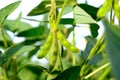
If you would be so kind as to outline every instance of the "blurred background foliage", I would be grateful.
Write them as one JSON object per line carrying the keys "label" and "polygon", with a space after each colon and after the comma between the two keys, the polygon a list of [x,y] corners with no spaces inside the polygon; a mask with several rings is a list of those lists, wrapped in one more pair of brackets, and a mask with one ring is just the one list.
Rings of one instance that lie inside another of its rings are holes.
{"label": "blurred background foliage", "polygon": [[[110,24],[108,18],[110,17],[106,15],[106,19],[97,17],[97,13],[100,7],[96,7],[92,5],[87,4],[87,0],[83,3],[78,3],[77,0],[68,0],[68,1],[65,7],[62,15],[66,15],[69,13],[73,12],[72,16],[74,17],[72,18],[61,18],[58,28],[62,31],[66,38],[69,38],[70,34],[72,34],[72,42],[69,42],[75,45],[78,42],[75,42],[75,36],[79,37],[79,33],[77,34],[76,35],[74,31],[76,27],[80,27],[82,26],[77,26],[77,24],[85,24],[89,25],[89,30],[91,34],[89,36],[85,36],[86,44],[85,50],[80,50],[80,52],[76,54],[73,53],[61,45],[60,48],[61,52],[61,56],[56,58],[53,51],[53,46],[45,57],[44,59],[37,59],[38,50],[39,52],[41,48],[41,47],[45,42],[50,32],[49,17],[49,13],[51,8],[45,6],[51,4],[51,0],[42,0],[38,5],[29,12],[27,16],[32,16],[43,15],[43,19],[40,21],[33,19],[22,18],[22,13],[20,13],[17,19],[13,20],[7,19],[8,16],[20,5],[21,1],[18,1],[14,3],[12,3],[5,7],[1,9],[0,10],[0,80],[115,80],[119,80],[120,79],[119,75],[120,69],[119,70],[120,65],[119,63],[120,57],[120,53],[119,49],[120,45],[119,40],[120,42],[120,32],[119,25]],[[103,34],[99,38],[98,35],[99,35],[98,31],[101,26],[97,23],[99,22],[103,22],[104,27],[105,25],[105,30]],[[32,25],[25,22],[21,21],[21,19],[25,19],[27,20],[39,22],[39,26],[33,27]],[[15,34],[14,35],[14,37],[24,38],[24,40],[18,43],[14,43],[13,39],[9,33]],[[60,11],[63,4],[65,0],[56,0],[56,6],[59,11]],[[59,58],[60,58],[61,62],[60,64]],[[61,68],[61,64],[63,68],[62,70]],[[70,27],[67,26],[69,25]]]}

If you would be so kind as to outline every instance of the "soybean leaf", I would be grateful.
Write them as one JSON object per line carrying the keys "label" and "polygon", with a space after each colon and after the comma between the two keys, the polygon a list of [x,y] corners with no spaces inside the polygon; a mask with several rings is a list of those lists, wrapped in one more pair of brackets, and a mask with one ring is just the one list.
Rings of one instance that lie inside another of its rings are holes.
{"label": "soybean leaf", "polygon": [[28,64],[23,67],[27,69],[28,69],[33,72],[37,74],[38,75],[42,73],[44,69],[42,69],[44,68],[36,64]]}
{"label": "soybean leaf", "polygon": [[24,31],[17,34],[18,37],[34,37],[41,38],[45,37],[45,33],[43,32],[45,32],[45,28],[42,26],[38,27],[37,27]]}
{"label": "soybean leaf", "polygon": [[[24,22],[17,22],[17,20],[7,20],[3,23],[5,24],[3,25],[5,29],[9,30],[13,32],[17,32],[15,31],[21,32],[32,28],[33,27],[29,24]],[[16,24],[16,25],[15,26],[15,24]]]}
{"label": "soybean leaf", "polygon": [[0,60],[2,58],[3,54],[1,50],[0,51]]}
{"label": "soybean leaf", "polygon": [[33,27],[29,24],[24,22],[21,22],[21,19],[22,13],[20,13],[18,18],[15,20],[6,20],[3,25],[5,29],[6,28],[8,30],[12,31],[13,32],[18,31],[19,32],[27,30]]}
{"label": "soybean leaf", "polygon": [[92,37],[96,38],[98,36],[98,32],[99,26],[98,24],[90,24],[90,29]]}
{"label": "soybean leaf", "polygon": [[71,67],[67,69],[61,73],[54,79],[52,80],[78,80],[79,79],[80,67],[81,66],[75,66]]}
{"label": "soybean leaf", "polygon": [[70,33],[72,32],[74,28],[72,27],[67,29],[66,37],[69,37]]}
{"label": "soybean leaf", "polygon": [[8,47],[11,43],[12,45],[12,41],[10,37],[6,31],[6,29],[5,31],[3,27],[3,32],[2,34],[2,29],[0,27],[0,46],[4,46],[4,44],[3,40],[4,42],[3,35],[8,44]]}
{"label": "soybean leaf", "polygon": [[[45,6],[51,4],[51,1],[49,0],[43,0],[42,2],[31,11],[28,13],[28,16],[31,16],[40,15],[50,11],[51,7],[47,7]],[[76,0],[69,0],[66,7],[65,8],[63,12],[63,14],[65,14],[71,11],[72,11],[72,7],[76,4]],[[62,6],[64,2],[64,0],[56,0],[56,4],[57,8],[63,7]]]}
{"label": "soybean leaf", "polygon": [[[19,80],[19,78],[17,74],[15,73],[17,73],[16,62],[16,58],[15,57],[13,58],[8,60],[5,64],[5,65],[7,72],[6,71],[7,76],[9,79],[10,80],[14,80],[15,79]],[[16,77],[15,78],[15,76],[16,76]]]}
{"label": "soybean leaf", "polygon": [[97,65],[98,63],[99,62],[103,60],[103,58],[101,54],[95,54],[91,60],[90,60],[88,64]]}
{"label": "soybean leaf", "polygon": [[[46,5],[51,4],[51,1],[45,0],[43,1],[31,11],[28,13],[28,16],[33,16],[42,14],[50,11],[51,8],[50,7],[46,7]],[[57,2],[56,0],[57,7],[60,7],[63,3],[63,1],[61,0],[62,1],[59,0]]]}
{"label": "soybean leaf", "polygon": [[[73,6],[72,5],[68,5],[64,8],[63,15],[64,15],[72,11],[73,10]],[[70,1],[69,0],[69,2],[70,2]],[[71,2],[72,2],[72,1],[71,0]]]}
{"label": "soybean leaf", "polygon": [[37,53],[37,52],[40,48],[40,46],[36,46],[34,50],[33,48],[33,50],[29,52],[28,57],[29,58],[30,58]]}
{"label": "soybean leaf", "polygon": [[60,22],[60,24],[73,24],[74,23],[74,19],[70,18],[62,18]]}
{"label": "soybean leaf", "polygon": [[[4,35],[4,36],[7,41],[11,41],[11,39],[7,32],[5,30],[3,31]],[[0,29],[0,41],[3,41],[3,36],[2,38],[3,35],[2,34],[1,27]]]}
{"label": "soybean leaf", "polygon": [[29,52],[35,49],[35,47],[31,45],[24,45],[16,54],[16,55],[20,55],[20,56],[26,52]]}
{"label": "soybean leaf", "polygon": [[14,55],[17,54],[21,55],[23,53],[28,52],[34,49],[36,47],[28,45],[25,46],[21,45],[18,45],[11,47],[7,49],[1,57],[0,60],[0,65],[9,59]]}
{"label": "soybean leaf", "polygon": [[[30,64],[27,64],[23,66],[20,70],[19,75],[22,80],[31,80],[29,79],[36,80],[46,80],[47,73],[46,75],[45,71],[48,70],[36,64],[32,64],[34,63]],[[25,74],[27,75],[24,75]]]}
{"label": "soybean leaf", "polygon": [[[86,39],[87,40],[87,44],[84,52],[82,56],[83,58],[87,60],[88,56],[89,56],[92,49],[95,45],[96,43],[96,39],[90,36],[87,36]],[[89,64],[95,65],[103,59],[102,55],[99,53],[102,53],[104,46],[103,48],[104,43],[102,44],[98,47],[100,49],[96,51],[96,53],[89,62]]]}
{"label": "soybean leaf", "polygon": [[104,21],[105,30],[106,38],[106,42],[107,44],[106,45],[107,49],[106,49],[108,53],[108,56],[111,62],[112,66],[113,72],[117,80],[120,80],[119,71],[120,73],[120,63],[119,65],[120,57],[120,31],[119,27],[113,26],[112,26],[106,21]]}
{"label": "soybean leaf", "polygon": [[5,7],[0,10],[0,24],[3,24],[4,20],[16,9],[19,5],[21,1],[17,1],[17,2],[11,4]]}
{"label": "soybean leaf", "polygon": [[96,43],[96,39],[92,38],[94,37],[87,36],[86,39],[87,43],[83,56],[83,58],[87,59],[89,54],[91,50],[95,44]]}
{"label": "soybean leaf", "polygon": [[34,39],[27,39],[24,41],[20,43],[24,45],[29,45],[33,44],[38,41],[43,40],[43,39],[36,38]]}
{"label": "soybean leaf", "polygon": [[96,23],[96,21],[86,12],[81,8],[79,6],[75,6],[74,9],[74,16],[76,23],[81,24],[87,24],[92,23]]}
{"label": "soybean leaf", "polygon": [[6,61],[10,58],[18,51],[24,46],[20,45],[16,45],[18,46],[14,46],[7,49],[4,54],[0,59],[0,65]]}
{"label": "soybean leaf", "polygon": [[78,6],[85,10],[94,20],[97,20],[97,12],[99,8],[97,8],[93,6],[86,4],[78,4]]}

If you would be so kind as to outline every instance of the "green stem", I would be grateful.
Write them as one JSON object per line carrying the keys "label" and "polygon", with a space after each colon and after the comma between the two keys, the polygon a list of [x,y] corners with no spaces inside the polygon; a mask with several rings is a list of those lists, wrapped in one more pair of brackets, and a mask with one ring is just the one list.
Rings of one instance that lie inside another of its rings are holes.
{"label": "green stem", "polygon": [[114,24],[113,12],[114,0],[112,1],[112,5],[110,13],[110,24]]}
{"label": "green stem", "polygon": [[[74,67],[76,64],[76,54],[72,53],[72,63]],[[72,41],[73,45],[77,44],[75,42],[75,35],[74,28],[74,24],[73,27],[73,37]]]}
{"label": "green stem", "polygon": [[114,19],[112,18],[113,12],[112,8],[111,7],[110,16],[110,23],[113,24],[114,23]]}
{"label": "green stem", "polygon": [[101,36],[101,37],[96,43],[90,52],[90,53],[87,60],[85,61],[81,69],[81,70],[80,74],[84,75],[84,71],[86,68],[87,64],[97,52],[97,50],[98,52],[100,48],[104,41],[104,35]]}
{"label": "green stem", "polygon": [[91,73],[84,77],[84,79],[88,79],[89,78],[101,70],[109,66],[110,64],[111,63],[107,63],[97,69],[95,70]]}
{"label": "green stem", "polygon": [[4,28],[1,26],[0,25],[2,37],[3,38],[3,42],[5,47],[8,47],[6,38],[5,37],[4,32]]}
{"label": "green stem", "polygon": [[107,76],[110,72],[111,71],[111,67],[106,68],[105,70],[99,78],[98,80],[105,80]]}
{"label": "green stem", "polygon": [[104,41],[104,35],[102,35],[98,41],[97,41],[95,45],[90,52],[90,53],[88,57],[88,62],[91,58],[92,60],[92,58],[97,52],[100,47]]}
{"label": "green stem", "polygon": [[60,51],[58,54],[60,65],[62,72],[63,70],[63,66],[61,56],[61,48]]}
{"label": "green stem", "polygon": [[68,1],[69,0],[65,0],[62,7],[61,11],[58,15],[56,25],[57,27],[61,19],[62,14],[66,5]]}
{"label": "green stem", "polygon": [[46,20],[42,20],[42,21],[34,19],[30,19],[21,17],[23,19],[32,21],[39,22],[44,22],[48,23],[50,21]]}
{"label": "green stem", "polygon": [[76,57],[74,53],[72,53],[72,65],[75,66],[76,64]]}

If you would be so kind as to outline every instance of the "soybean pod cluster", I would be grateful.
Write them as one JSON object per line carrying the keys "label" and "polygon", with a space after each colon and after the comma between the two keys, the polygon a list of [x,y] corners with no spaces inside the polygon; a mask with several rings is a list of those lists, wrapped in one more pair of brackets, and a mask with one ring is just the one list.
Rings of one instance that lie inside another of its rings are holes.
{"label": "soybean pod cluster", "polygon": [[78,53],[79,51],[79,49],[74,46],[69,42],[68,41],[65,37],[60,30],[57,32],[57,36],[58,40],[62,43],[62,45],[70,51],[74,53]]}
{"label": "soybean pod cluster", "polygon": [[[60,41],[60,44],[61,42],[63,46],[70,51],[74,53],[78,53],[79,51],[79,49],[70,43],[66,38],[63,33],[62,33],[59,29],[56,33],[58,41]],[[46,55],[50,49],[53,41],[53,37],[54,37],[52,32],[51,31],[46,41],[42,47],[41,48],[38,54],[38,58],[42,58],[46,56]]]}
{"label": "soybean pod cluster", "polygon": [[105,1],[101,8],[98,10],[97,17],[101,18],[104,17],[111,8],[112,6],[112,1],[114,0],[105,0]]}
{"label": "soybean pod cluster", "polygon": [[74,53],[78,53],[79,51],[79,49],[73,45],[68,41],[64,35],[59,29],[58,27],[60,20],[61,17],[66,4],[67,4],[67,0],[64,1],[61,12],[59,13],[57,8],[56,5],[56,1],[55,0],[51,0],[51,9],[49,13],[49,17],[50,17],[49,21],[50,27],[50,33],[46,41],[42,47],[41,48],[39,52],[38,53],[38,58],[42,58],[46,56],[48,52],[51,48],[55,47],[56,51],[58,50],[59,53],[59,49],[56,48],[58,48],[58,44],[60,43],[68,50]]}
{"label": "soybean pod cluster", "polygon": [[119,0],[105,0],[104,4],[102,6],[98,11],[97,13],[97,17],[100,18],[104,17],[110,9],[113,9],[116,16],[120,21],[120,9]]}

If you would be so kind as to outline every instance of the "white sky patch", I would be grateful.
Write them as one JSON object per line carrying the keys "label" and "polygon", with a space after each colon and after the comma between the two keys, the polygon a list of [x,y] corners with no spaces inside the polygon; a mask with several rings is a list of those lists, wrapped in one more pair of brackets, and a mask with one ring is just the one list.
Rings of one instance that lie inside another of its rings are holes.
{"label": "white sky patch", "polygon": [[92,5],[96,7],[100,7],[104,2],[106,0],[88,0],[88,4]]}
{"label": "white sky patch", "polygon": [[[98,7],[103,4],[105,0],[87,0],[88,4],[92,5],[96,7]],[[85,3],[85,0],[78,0],[78,3]]]}

